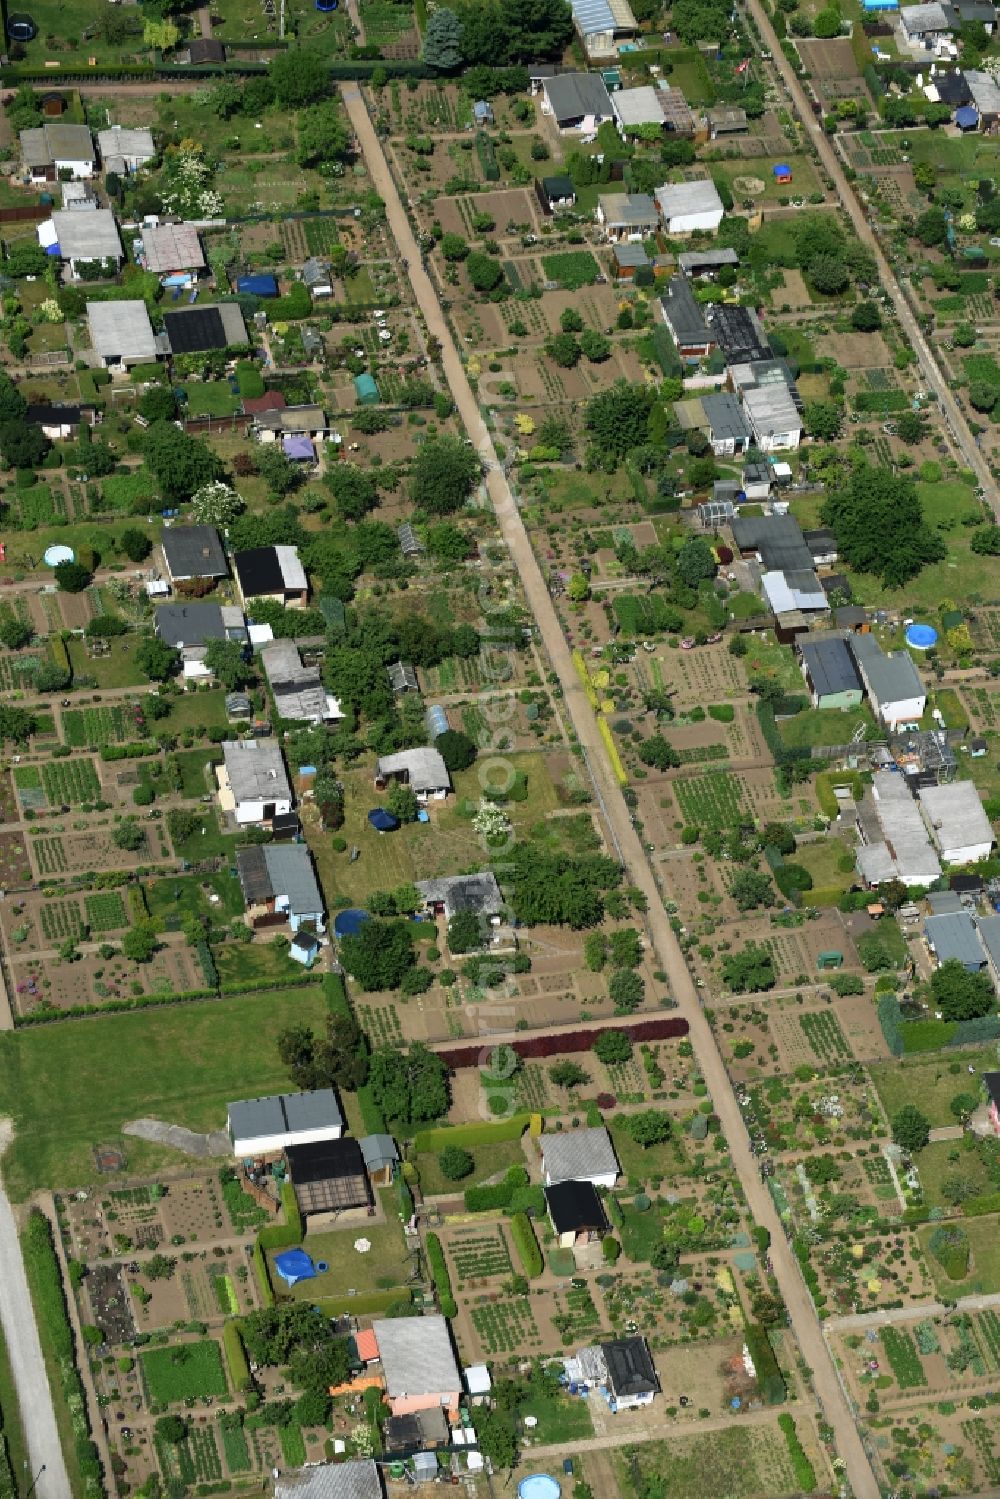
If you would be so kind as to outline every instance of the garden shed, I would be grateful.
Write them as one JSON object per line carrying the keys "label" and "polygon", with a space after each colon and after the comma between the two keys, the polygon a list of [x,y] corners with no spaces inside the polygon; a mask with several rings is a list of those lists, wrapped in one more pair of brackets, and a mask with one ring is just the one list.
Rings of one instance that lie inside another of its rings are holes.
{"label": "garden shed", "polygon": [[366,372],[355,376],[354,382],[356,397],[359,404],[366,405],[377,404],[381,399],[379,390],[373,376]]}

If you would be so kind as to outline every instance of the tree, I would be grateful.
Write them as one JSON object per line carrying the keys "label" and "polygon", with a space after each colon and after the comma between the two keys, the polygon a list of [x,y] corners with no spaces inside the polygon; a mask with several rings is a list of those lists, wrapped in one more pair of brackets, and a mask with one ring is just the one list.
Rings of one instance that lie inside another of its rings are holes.
{"label": "tree", "polygon": [[900,413],[896,418],[897,433],[901,440],[909,446],[920,442],[925,434],[925,426],[921,415],[917,411],[907,410]]}
{"label": "tree", "polygon": [[67,561],[58,563],[54,571],[55,579],[60,590],[69,593],[80,593],[90,585],[92,574],[90,569],[75,561]]}
{"label": "tree", "polygon": [[460,66],[463,59],[462,48],[463,26],[457,15],[450,9],[442,7],[433,11],[427,20],[422,51],[423,62],[443,72],[452,72]]}
{"label": "tree", "polygon": [[810,436],[826,441],[832,441],[841,434],[843,417],[843,407],[836,401],[817,400],[807,404],[804,411],[805,425]]}
{"label": "tree", "polygon": [[124,553],[131,561],[138,563],[148,557],[152,549],[152,545],[146,533],[134,527],[124,529],[119,538],[119,546]]}
{"label": "tree", "polygon": [[297,108],[317,102],[330,92],[331,82],[328,67],[319,52],[299,47],[276,53],[267,72],[278,103],[285,107]]}
{"label": "tree", "polygon": [[236,641],[216,639],[207,641],[205,652],[205,666],[210,670],[221,685],[231,692],[242,690],[254,680],[255,673],[252,664],[246,660],[243,648]]}
{"label": "tree", "polygon": [[475,741],[463,731],[449,729],[435,737],[434,746],[441,755],[447,769],[452,772],[468,769],[474,762],[477,755],[477,747]]}
{"label": "tree", "polygon": [[585,1069],[575,1062],[571,1061],[560,1061],[548,1069],[551,1081],[557,1086],[568,1088],[585,1087],[590,1081],[590,1076]]}
{"label": "tree", "polygon": [[149,636],[142,640],[135,653],[135,663],[151,681],[164,681],[177,672],[180,666],[180,653],[155,636]]}
{"label": "tree", "polygon": [[985,414],[993,412],[1000,398],[1000,388],[985,382],[972,382],[969,387],[969,400],[974,409]]}
{"label": "tree", "polygon": [[279,1058],[288,1069],[296,1086],[303,1092],[332,1087],[341,1088],[352,1092],[364,1085],[368,1077],[368,1050],[365,1036],[354,1014],[331,1013],[327,1018],[325,1035],[316,1036],[308,1025],[292,1026],[280,1033],[277,1042]]}
{"label": "tree", "polygon": [[775,905],[775,889],[768,875],[748,868],[736,874],[730,884],[730,892],[740,912],[771,906]]}
{"label": "tree", "polygon": [[139,400],[138,411],[148,422],[161,421],[172,421],[176,418],[177,410],[176,399],[171,387],[156,384],[149,387]]}
{"label": "tree", "polygon": [[33,637],[34,632],[30,622],[21,619],[12,609],[6,608],[0,616],[0,642],[7,650],[19,650],[28,644]]}
{"label": "tree", "polygon": [[966,1174],[955,1172],[944,1177],[941,1183],[941,1195],[944,1200],[953,1206],[957,1206],[979,1194],[980,1188],[975,1179]]}
{"label": "tree", "polygon": [[404,974],[414,964],[413,939],[409,923],[402,921],[382,921],[373,919],[364,923],[358,932],[342,937],[340,945],[340,956],[344,967],[365,992],[398,989]]}
{"label": "tree", "polygon": [[479,951],[483,945],[483,933],[479,917],[473,911],[461,910],[454,913],[448,922],[448,949],[454,955]]}
{"label": "tree", "polygon": [[936,185],[937,177],[937,169],[933,163],[927,162],[920,162],[914,167],[913,172],[915,184],[918,190],[926,194],[930,193]]}
{"label": "tree", "polygon": [[412,465],[410,486],[411,498],[416,506],[434,515],[449,515],[460,509],[468,498],[480,476],[481,466],[475,451],[458,438],[448,436],[428,439],[418,450]]}
{"label": "tree", "polygon": [[23,420],[27,408],[27,404],[23,395],[9,375],[4,372],[0,372],[0,424],[4,424]]}
{"label": "tree", "polygon": [[454,1145],[448,1145],[439,1153],[438,1162],[442,1174],[448,1181],[459,1181],[470,1175],[474,1169],[474,1160],[472,1155],[466,1150]]}
{"label": "tree", "polygon": [[579,361],[581,357],[581,345],[571,333],[561,332],[552,335],[546,340],[545,352],[559,368],[573,368]]}
{"label": "tree", "polygon": [[679,754],[661,732],[657,732],[641,742],[638,747],[638,756],[643,763],[661,771],[677,766],[681,763]]}
{"label": "tree", "polygon": [[842,259],[833,255],[820,255],[810,262],[807,268],[807,277],[818,292],[824,295],[838,295],[844,291],[850,282],[850,271]]}
{"label": "tree", "polygon": [[631,1013],[640,1007],[644,999],[645,985],[640,975],[630,968],[618,968],[611,976],[609,983],[609,994],[613,1002],[616,1014],[626,1014]]}
{"label": "tree", "polygon": [[653,1268],[662,1272],[672,1272],[677,1268],[679,1261],[679,1251],[676,1245],[665,1239],[661,1239],[653,1245],[649,1255],[649,1263]]}
{"label": "tree", "polygon": [[980,555],[988,555],[993,556],[1000,555],[1000,525],[990,524],[973,532],[970,543],[971,550]]}
{"label": "tree", "polygon": [[191,518],[196,523],[226,528],[241,515],[245,508],[244,501],[230,486],[220,480],[212,480],[198,488],[191,497]]}
{"label": "tree", "polygon": [[914,227],[915,237],[924,245],[930,247],[943,244],[947,236],[947,222],[943,209],[938,206],[934,206],[925,211],[916,221]]}
{"label": "tree", "polygon": [[845,486],[829,492],[821,510],[822,520],[834,530],[842,559],[859,571],[877,575],[887,587],[899,587],[917,574],[925,564],[941,560],[947,551],[941,538],[927,527],[914,481],[886,467],[860,464],[853,467]]}
{"label": "tree", "polygon": [[852,311],[851,322],[852,328],[858,331],[870,332],[879,329],[882,324],[881,312],[877,304],[871,301],[863,301],[856,304]]}
{"label": "tree", "polygon": [[593,363],[600,363],[605,361],[609,358],[611,350],[611,344],[608,338],[596,330],[588,328],[582,332],[579,342],[580,348],[587,359]]}
{"label": "tree", "polygon": [[931,978],[930,987],[933,1007],[940,1012],[946,1021],[962,1021],[976,1019],[989,1013],[993,1007],[995,997],[991,979],[985,973],[969,973],[959,959],[948,959],[937,968]]}
{"label": "tree", "polygon": [[297,140],[295,158],[300,167],[314,167],[342,161],[347,156],[350,136],[343,114],[338,103],[332,100],[326,100],[301,111],[297,120]]}
{"label": "tree", "polygon": [[976,327],[972,324],[967,322],[958,322],[952,332],[953,341],[960,348],[970,348],[976,343],[978,335]]}
{"label": "tree", "polygon": [[558,60],[573,38],[572,17],[563,0],[509,0],[501,6],[496,0],[453,0],[453,7],[463,25],[462,48],[463,60],[468,63],[488,64],[495,68],[515,63],[532,62],[540,59]]}
{"label": "tree", "polygon": [[296,463],[288,457],[277,443],[263,445],[256,457],[258,475],[264,479],[273,494],[284,495],[297,488],[302,481],[302,472]]}
{"label": "tree", "polygon": [[174,1414],[160,1417],[156,1420],[154,1429],[157,1437],[171,1445],[177,1445],[185,1439],[188,1429],[186,1421],[179,1415]]}
{"label": "tree", "polygon": [[142,964],[149,962],[157,950],[158,944],[156,934],[148,923],[141,922],[127,929],[122,938],[122,954],[130,961]]}
{"label": "tree", "polygon": [[174,503],[188,500],[204,485],[221,477],[222,463],[213,451],[201,440],[190,436],[168,421],[153,421],[143,437],[143,451],[146,463],[154,475],[163,496]]}
{"label": "tree", "polygon": [[137,851],[144,845],[146,838],[144,830],[133,818],[126,818],[119,823],[112,834],[112,840],[118,848],[129,851]]}
{"label": "tree", "polygon": [[575,308],[567,307],[560,316],[560,329],[566,333],[581,333],[584,328],[583,318]]}
{"label": "tree", "polygon": [[377,489],[370,474],[354,464],[335,464],[326,475],[326,483],[334,498],[340,518],[349,521],[359,521],[378,506],[379,501]]}
{"label": "tree", "polygon": [[916,1106],[908,1104],[903,1106],[891,1119],[892,1139],[906,1151],[911,1154],[925,1147],[929,1141],[930,1127],[929,1122]]}
{"label": "tree", "polygon": [[980,1099],[978,1094],[971,1092],[959,1092],[949,1101],[949,1110],[959,1122],[964,1122],[979,1107]]}
{"label": "tree", "polygon": [[683,582],[690,588],[696,589],[700,583],[714,577],[717,570],[717,564],[710,545],[703,537],[694,536],[686,540],[677,555],[677,572]]}
{"label": "tree", "polygon": [[590,596],[590,579],[585,573],[579,572],[571,575],[567,588],[567,597],[574,602],[583,602]]}
{"label": "tree", "polygon": [[439,522],[428,527],[426,534],[427,551],[434,560],[445,566],[454,566],[464,561],[469,556],[469,539],[460,528],[449,522]]}
{"label": "tree", "polygon": [[632,1042],[627,1033],[619,1030],[603,1030],[595,1040],[593,1050],[598,1059],[606,1065],[625,1063],[631,1059],[633,1052]]}
{"label": "tree", "polygon": [[747,943],[741,951],[728,953],[724,956],[722,964],[722,978],[727,987],[735,992],[762,992],[773,988],[777,978],[770,950],[754,943]]}
{"label": "tree", "polygon": [[505,1411],[493,1410],[477,1419],[478,1446],[481,1454],[489,1460],[494,1470],[512,1469],[517,1461],[518,1453],[517,1440],[512,1416]]}
{"label": "tree", "polygon": [[40,428],[20,421],[9,420],[0,423],[0,453],[7,468],[18,469],[35,469],[41,465],[51,445]]}
{"label": "tree", "polygon": [[671,1135],[671,1118],[666,1112],[650,1108],[626,1116],[625,1127],[633,1141],[644,1149],[665,1142]]}
{"label": "tree", "polygon": [[419,806],[416,795],[411,787],[395,781],[390,788],[385,800],[387,810],[402,823],[414,822],[417,817]]}
{"label": "tree", "polygon": [[0,703],[0,741],[10,741],[20,744],[26,743],[37,726],[35,716],[29,711]]}
{"label": "tree", "polygon": [[449,1094],[446,1065],[443,1060],[421,1043],[412,1043],[405,1054],[393,1047],[380,1048],[372,1055],[370,1080],[373,1094],[384,1117],[403,1125],[409,1125],[439,1118],[446,1113],[449,1105]]}
{"label": "tree", "polygon": [[6,259],[3,264],[4,273],[16,279],[32,276],[44,275],[49,261],[41,247],[37,244],[21,243],[12,246]]}
{"label": "tree", "polygon": [[350,1376],[350,1356],[347,1338],[319,1336],[314,1343],[297,1346],[289,1361],[289,1374],[293,1383],[305,1391],[319,1393],[329,1398],[329,1390],[344,1383]]}
{"label": "tree", "polygon": [[619,460],[633,449],[645,444],[649,419],[656,394],[644,386],[634,386],[621,379],[609,389],[595,396],[588,404],[585,419],[585,425],[597,449],[610,460]]}
{"label": "tree", "polygon": [[496,289],[503,278],[503,267],[500,261],[482,251],[477,250],[470,253],[466,262],[466,270],[473,289],[484,295]]}
{"label": "tree", "polygon": [[164,53],[170,50],[179,42],[180,32],[178,25],[171,20],[150,15],[144,20],[143,31],[143,42],[148,47]]}

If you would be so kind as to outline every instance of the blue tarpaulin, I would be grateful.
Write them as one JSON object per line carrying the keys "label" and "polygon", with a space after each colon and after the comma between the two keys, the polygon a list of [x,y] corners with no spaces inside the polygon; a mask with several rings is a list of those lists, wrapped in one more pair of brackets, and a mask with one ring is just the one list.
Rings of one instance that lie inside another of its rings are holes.
{"label": "blue tarpaulin", "polygon": [[381,833],[399,828],[399,820],[383,808],[375,808],[368,813],[368,820],[372,827]]}
{"label": "blue tarpaulin", "polygon": [[956,112],[954,117],[956,125],[962,130],[977,129],[979,124],[979,115],[975,108],[967,105],[959,108]]}
{"label": "blue tarpaulin", "polygon": [[275,1257],[274,1264],[279,1274],[288,1285],[292,1286],[301,1281],[315,1278],[317,1271],[310,1256],[300,1247],[283,1252]]}

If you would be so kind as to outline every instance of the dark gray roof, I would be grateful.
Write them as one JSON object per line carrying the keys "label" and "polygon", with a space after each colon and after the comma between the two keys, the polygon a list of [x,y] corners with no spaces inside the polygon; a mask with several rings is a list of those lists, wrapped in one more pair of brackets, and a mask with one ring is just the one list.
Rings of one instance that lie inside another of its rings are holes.
{"label": "dark gray roof", "polygon": [[739,263],[738,256],[734,248],[721,246],[713,249],[684,252],[678,255],[678,266],[686,274],[703,270],[720,268],[724,266],[734,266]]}
{"label": "dark gray roof", "polygon": [[187,604],[168,604],[157,607],[155,615],[156,632],[165,643],[175,648],[204,645],[208,640],[226,640],[227,634],[221,607],[211,602],[195,602]]}
{"label": "dark gray roof", "polygon": [[565,1181],[544,1188],[545,1200],[553,1226],[557,1234],[604,1230],[607,1226],[607,1219],[597,1190],[590,1181]]}
{"label": "dark gray roof", "polygon": [[360,1144],[365,1163],[369,1171],[376,1171],[399,1160],[399,1153],[393,1138],[387,1134],[374,1134],[361,1138]]}
{"label": "dark gray roof", "polygon": [[342,1129],[343,1119],[334,1090],[327,1089],[249,1099],[228,1103],[227,1109],[231,1133],[234,1138],[246,1140],[261,1139],[271,1136],[301,1133],[327,1128]]}
{"label": "dark gray roof", "polygon": [[720,303],[712,306],[708,319],[719,348],[724,352],[729,363],[751,362],[770,357],[771,350],[759,318],[753,309],[733,304]]}
{"label": "dark gray roof", "polygon": [[881,705],[920,697],[925,694],[925,689],[910,656],[904,652],[886,656],[873,634],[860,634],[851,636],[850,647],[876,701]]}
{"label": "dark gray roof", "polygon": [[675,276],[670,279],[667,293],[661,298],[661,305],[669,327],[678,343],[692,344],[711,343],[712,337],[700,307],[696,302],[689,283],[683,276]]}
{"label": "dark gray roof", "polygon": [[607,1368],[610,1386],[616,1395],[623,1397],[657,1392],[660,1384],[644,1338],[637,1336],[600,1344]]}
{"label": "dark gray roof", "polygon": [[705,417],[709,424],[713,440],[720,441],[731,439],[737,441],[746,441],[750,435],[750,429],[739,401],[731,392],[719,392],[701,397],[701,402]]}
{"label": "dark gray roof", "polygon": [[217,529],[210,525],[192,525],[188,526],[174,526],[164,529],[160,543],[172,578],[202,577],[225,577],[228,571],[225,556]]}
{"label": "dark gray roof", "polygon": [[324,911],[323,899],[317,882],[308,848],[305,844],[273,844],[237,849],[236,854],[237,871],[246,904],[260,904],[277,897],[287,897],[289,914],[299,917],[318,916]]}
{"label": "dark gray roof", "polygon": [[416,882],[416,888],[427,903],[443,903],[447,916],[459,911],[470,911],[478,915],[496,915],[502,910],[504,901],[496,879],[491,870],[474,874],[443,877]]}
{"label": "dark gray roof", "polygon": [[830,639],[813,643],[804,640],[800,646],[801,658],[809,673],[809,677],[818,696],[824,697],[844,692],[861,690],[861,683],[852,656],[843,640]]}
{"label": "dark gray roof", "polygon": [[966,911],[957,913],[928,916],[924,924],[924,934],[936,953],[939,963],[956,959],[971,971],[978,971],[986,965],[986,956],[971,916]]}
{"label": "dark gray roof", "polygon": [[813,571],[813,558],[805,542],[798,521],[790,515],[738,517],[732,522],[734,540],[741,551],[757,551],[766,569],[786,571],[792,570]]}
{"label": "dark gray roof", "polygon": [[611,99],[606,86],[600,75],[587,73],[569,73],[546,79],[543,87],[557,121],[578,119],[588,115],[597,115],[608,120],[612,115]]}

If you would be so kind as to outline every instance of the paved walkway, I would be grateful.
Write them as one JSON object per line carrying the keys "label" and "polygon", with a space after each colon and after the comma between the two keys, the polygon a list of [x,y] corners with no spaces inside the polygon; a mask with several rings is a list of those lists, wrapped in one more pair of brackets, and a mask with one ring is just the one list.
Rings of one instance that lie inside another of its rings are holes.
{"label": "paved walkway", "polygon": [[[13,1376],[32,1472],[40,1475],[33,1492],[37,1499],[66,1499],[71,1493],[26,1276],[12,1207],[5,1191],[0,1186],[0,1319]],[[10,1121],[0,1123],[0,1154],[6,1148],[12,1133]]]}
{"label": "paved walkway", "polygon": [[666,971],[678,1012],[688,1019],[692,1041],[755,1221],[770,1230],[773,1268],[826,1420],[830,1423],[856,1499],[877,1499],[879,1489],[815,1312],[770,1195],[760,1178],[736,1099],[714,1037],[702,1010],[697,990],[663,906],[660,890],[623,800],[602,739],[512,493],[477,404],[433,286],[421,263],[419,248],[357,84],[343,84],[341,93],[376,189],[385,202],[388,220],[431,337],[439,340],[444,373],[463,424],[487,471],[486,485],[503,536],[547,652],[563,689],[565,710],[576,733],[618,855],[627,870],[627,879],[647,897],[647,928],[660,967]]}

